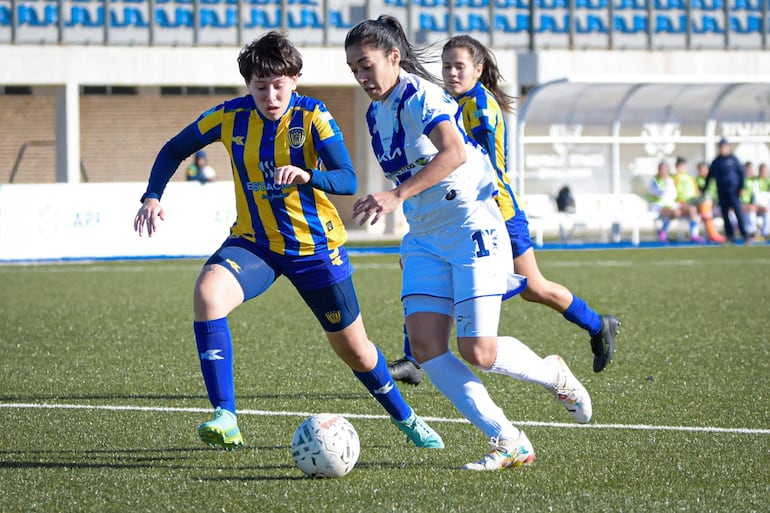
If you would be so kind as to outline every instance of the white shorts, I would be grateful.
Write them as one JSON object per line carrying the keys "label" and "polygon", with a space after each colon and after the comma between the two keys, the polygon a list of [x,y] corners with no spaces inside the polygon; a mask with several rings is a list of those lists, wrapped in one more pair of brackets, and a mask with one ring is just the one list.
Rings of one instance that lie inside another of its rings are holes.
{"label": "white shorts", "polygon": [[403,238],[401,245],[401,259],[403,264],[402,283],[402,298],[417,294],[449,299],[455,304],[471,299],[486,296],[501,296],[508,290],[508,275],[514,271],[510,240],[496,204],[491,200],[487,203],[479,203],[479,207],[464,224],[444,227],[428,233],[413,234],[408,232]]}
{"label": "white shorts", "polygon": [[498,332],[501,305],[502,301],[499,296],[486,296],[464,301],[456,305],[449,298],[438,298],[422,295],[411,295],[404,298],[403,302],[405,317],[418,312],[433,312],[455,318],[456,337],[474,337],[497,336]]}

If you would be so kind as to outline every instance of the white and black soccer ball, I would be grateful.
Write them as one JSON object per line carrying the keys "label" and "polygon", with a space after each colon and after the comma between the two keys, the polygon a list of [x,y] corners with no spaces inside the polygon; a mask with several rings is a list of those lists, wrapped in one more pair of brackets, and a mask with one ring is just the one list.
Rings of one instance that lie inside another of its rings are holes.
{"label": "white and black soccer ball", "polygon": [[352,424],[342,416],[334,414],[316,414],[309,417],[300,424],[293,435],[291,447],[294,460],[299,469],[307,476],[319,478],[337,478],[348,474],[354,467],[360,454],[360,443],[358,435]]}

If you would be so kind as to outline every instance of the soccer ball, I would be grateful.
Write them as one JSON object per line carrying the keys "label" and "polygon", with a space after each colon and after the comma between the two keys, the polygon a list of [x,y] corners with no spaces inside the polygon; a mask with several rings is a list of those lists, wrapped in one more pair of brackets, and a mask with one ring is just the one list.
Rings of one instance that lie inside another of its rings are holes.
{"label": "soccer ball", "polygon": [[358,459],[360,452],[360,443],[358,435],[352,424],[342,416],[333,414],[316,414],[309,417],[300,424],[293,435],[291,447],[294,460],[299,469],[307,476],[319,478],[335,478],[344,476],[352,470]]}

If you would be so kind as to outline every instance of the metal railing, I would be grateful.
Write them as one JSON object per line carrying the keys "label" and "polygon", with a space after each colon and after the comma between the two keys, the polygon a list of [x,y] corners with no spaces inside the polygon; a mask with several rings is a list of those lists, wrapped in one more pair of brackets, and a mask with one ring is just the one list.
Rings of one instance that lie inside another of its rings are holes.
{"label": "metal railing", "polygon": [[[26,141],[21,145],[10,174],[8,183],[13,184],[17,175],[22,161],[28,148],[33,147],[55,147],[55,141]],[[88,175],[82,160],[80,162],[81,179],[84,183],[89,181]]]}

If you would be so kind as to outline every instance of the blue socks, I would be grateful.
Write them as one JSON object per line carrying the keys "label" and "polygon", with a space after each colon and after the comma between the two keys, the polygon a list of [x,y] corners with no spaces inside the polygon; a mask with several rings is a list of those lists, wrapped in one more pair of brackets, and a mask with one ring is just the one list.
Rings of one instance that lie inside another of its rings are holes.
{"label": "blue socks", "polygon": [[601,316],[587,305],[583,299],[573,294],[573,300],[567,310],[562,314],[564,318],[573,323],[588,331],[590,335],[596,335],[601,329]]}
{"label": "blue socks", "polygon": [[387,364],[384,357],[379,348],[375,346],[377,350],[378,358],[376,366],[371,371],[365,372],[361,372],[353,371],[355,376],[364,384],[370,393],[396,421],[402,421],[408,418],[412,413],[412,409],[404,400],[398,388],[392,380]]}
{"label": "blue socks", "polygon": [[194,321],[194,330],[200,365],[209,399],[214,408],[220,407],[235,414],[235,398],[232,341],[228,323],[226,318],[207,321]]}

